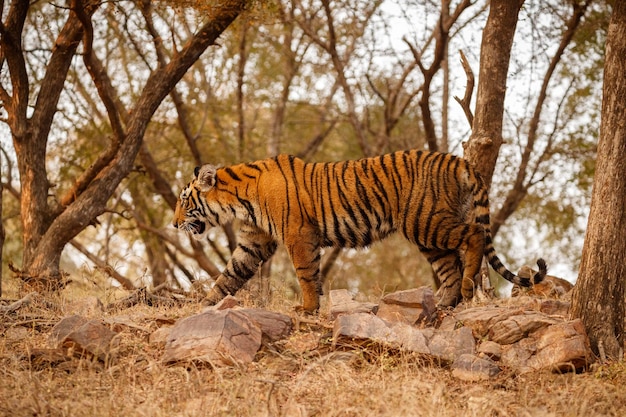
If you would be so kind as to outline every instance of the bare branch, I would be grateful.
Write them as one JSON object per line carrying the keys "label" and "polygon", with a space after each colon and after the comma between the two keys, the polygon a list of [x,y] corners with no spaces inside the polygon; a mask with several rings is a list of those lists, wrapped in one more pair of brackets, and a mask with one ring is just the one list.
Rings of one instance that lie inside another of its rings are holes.
{"label": "bare branch", "polygon": [[84,255],[93,263],[100,269],[102,270],[112,278],[119,282],[125,289],[130,290],[135,289],[135,286],[130,279],[127,278],[122,275],[104,261],[90,252],[88,249],[76,240],[74,239],[68,242],[76,249]]}
{"label": "bare branch", "polygon": [[467,119],[471,129],[473,122],[474,117],[470,107],[472,97],[475,83],[475,78],[470,65],[467,59],[462,50],[458,50],[461,56],[461,62],[466,75],[467,81],[465,93],[461,100],[458,96],[454,96],[454,98],[461,106]]}

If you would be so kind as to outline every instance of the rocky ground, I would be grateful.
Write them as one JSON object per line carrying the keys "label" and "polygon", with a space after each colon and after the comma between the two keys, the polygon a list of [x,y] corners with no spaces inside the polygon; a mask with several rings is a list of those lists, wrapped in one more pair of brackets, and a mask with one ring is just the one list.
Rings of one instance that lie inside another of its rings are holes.
{"label": "rocky ground", "polygon": [[[443,310],[436,309],[432,289],[421,288],[386,295],[377,303],[357,301],[345,289],[330,292],[325,309],[317,316],[300,316],[289,310],[241,306],[239,301],[231,297],[214,307],[203,309],[197,304],[178,304],[175,298],[139,292],[105,308],[96,297],[58,304],[36,294],[1,304],[0,368],[4,371],[0,392],[0,415],[101,415],[163,415],[374,415],[516,415],[622,415],[626,410],[626,371],[622,364],[596,365],[580,321],[567,319],[568,301],[525,296]],[[97,409],[87,399],[97,400]]]}

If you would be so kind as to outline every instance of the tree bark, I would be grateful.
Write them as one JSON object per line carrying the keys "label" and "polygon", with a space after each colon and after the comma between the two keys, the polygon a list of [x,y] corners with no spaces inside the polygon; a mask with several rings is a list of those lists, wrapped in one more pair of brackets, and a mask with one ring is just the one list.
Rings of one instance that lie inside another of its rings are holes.
{"label": "tree bark", "polygon": [[490,187],[492,178],[502,140],[502,131],[505,93],[511,49],[520,10],[524,0],[491,0],[488,19],[483,34],[481,45],[479,79],[475,115],[473,121],[472,134],[469,141],[464,144],[464,150],[465,158],[469,160],[481,174],[486,184]]}
{"label": "tree bark", "polygon": [[623,360],[626,262],[626,241],[624,234],[626,227],[626,128],[624,121],[626,110],[626,37],[626,2],[619,1],[614,3],[614,8],[609,26],[606,43],[602,110],[600,134],[589,220],[578,280],[574,288],[571,313],[574,318],[581,318],[588,334],[593,351],[603,359]]}

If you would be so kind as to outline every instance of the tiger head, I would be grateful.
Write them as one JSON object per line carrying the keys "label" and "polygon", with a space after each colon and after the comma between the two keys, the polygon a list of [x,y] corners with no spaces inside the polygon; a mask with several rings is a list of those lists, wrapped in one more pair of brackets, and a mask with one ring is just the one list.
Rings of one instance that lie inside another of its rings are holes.
{"label": "tiger head", "polygon": [[216,167],[212,165],[205,165],[194,169],[194,179],[185,186],[182,190],[177,201],[172,224],[176,228],[191,234],[195,238],[199,240],[203,239],[211,228],[220,224],[219,210],[213,209],[207,199],[207,193],[214,188],[216,181]]}

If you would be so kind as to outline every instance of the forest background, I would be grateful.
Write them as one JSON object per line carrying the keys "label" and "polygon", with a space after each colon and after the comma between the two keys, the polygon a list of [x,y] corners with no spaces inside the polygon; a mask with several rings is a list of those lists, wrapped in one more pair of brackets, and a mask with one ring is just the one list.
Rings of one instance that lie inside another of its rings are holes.
{"label": "forest background", "polygon": [[[215,231],[206,243],[192,241],[169,226],[177,193],[191,177],[194,167],[206,163],[227,165],[287,152],[315,161],[344,160],[415,147],[463,153],[462,144],[470,135],[467,68],[461,66],[461,50],[474,74],[478,71],[481,31],[486,23],[489,1],[307,1],[249,2],[247,9],[188,70],[155,111],[142,138],[140,150],[132,168],[106,202],[106,208],[93,225],[83,227],[62,252],[61,271],[77,285],[102,288],[168,284],[182,289],[220,273],[236,243],[236,225]],[[600,116],[604,44],[610,11],[604,2],[547,0],[527,2],[521,8],[510,63],[501,149],[490,193],[496,247],[510,268],[532,263],[539,255],[549,261],[552,273],[576,281],[590,200]],[[81,192],[87,174],[116,146],[117,130],[132,128],[133,110],[151,77],[173,60],[211,13],[211,2],[181,2],[118,1],[97,5],[87,1],[84,10],[93,14],[90,51],[84,47],[71,59],[49,127],[41,172],[49,180],[44,199],[48,207],[68,207]],[[364,251],[327,251],[325,258],[326,283],[334,288],[350,288],[368,295],[433,283],[428,265],[411,245],[393,237]],[[26,114],[37,117],[37,98],[44,99],[49,65],[58,48],[58,34],[66,28],[67,8],[54,2],[38,1],[29,7],[23,31],[24,66],[29,88]],[[14,141],[6,124],[0,124],[2,159],[2,218],[6,237],[3,248],[3,287],[14,288],[15,276],[6,269],[23,270],[31,260],[28,235],[23,229],[20,180]],[[278,253],[271,262],[270,290],[297,293],[295,276],[286,254]],[[9,80],[14,76],[3,64],[0,76],[4,93],[12,93]],[[0,119],[11,124],[5,108],[0,109]],[[2,2],[3,21],[9,10]]]}

